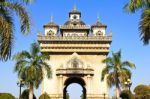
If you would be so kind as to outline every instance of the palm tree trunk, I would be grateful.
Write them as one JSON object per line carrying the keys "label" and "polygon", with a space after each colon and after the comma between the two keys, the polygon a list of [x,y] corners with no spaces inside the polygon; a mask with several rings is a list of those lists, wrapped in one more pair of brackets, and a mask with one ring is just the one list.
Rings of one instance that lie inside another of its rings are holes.
{"label": "palm tree trunk", "polygon": [[119,85],[120,84],[116,84],[116,95],[117,99],[121,98],[120,97],[120,90],[121,92]]}
{"label": "palm tree trunk", "polygon": [[116,99],[119,99],[119,90],[120,89],[116,88]]}
{"label": "palm tree trunk", "polygon": [[120,97],[120,92],[121,92],[119,84],[119,77],[117,71],[116,72],[116,79],[115,77],[116,81],[116,98],[119,99]]}
{"label": "palm tree trunk", "polygon": [[33,86],[34,85],[30,84],[29,93],[29,99],[33,99]]}

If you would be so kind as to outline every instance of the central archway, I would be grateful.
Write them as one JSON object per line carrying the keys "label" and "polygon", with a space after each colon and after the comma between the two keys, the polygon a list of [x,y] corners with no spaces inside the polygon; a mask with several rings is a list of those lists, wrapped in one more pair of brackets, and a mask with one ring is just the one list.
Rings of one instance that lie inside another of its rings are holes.
{"label": "central archway", "polygon": [[64,86],[65,86],[63,90],[63,99],[67,99],[67,88],[70,84],[75,83],[79,84],[79,86],[80,84],[83,90],[83,99],[86,99],[86,90],[85,85],[86,85],[83,79],[79,77],[71,77],[69,78],[65,81]]}

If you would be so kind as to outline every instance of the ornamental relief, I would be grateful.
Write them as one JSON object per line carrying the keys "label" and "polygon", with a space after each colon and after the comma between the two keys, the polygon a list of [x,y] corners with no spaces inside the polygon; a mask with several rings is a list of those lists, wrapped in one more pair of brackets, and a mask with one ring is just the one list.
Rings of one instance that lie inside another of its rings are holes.
{"label": "ornamental relief", "polygon": [[74,57],[70,59],[66,64],[67,68],[74,68],[72,69],[79,68],[83,68],[84,65],[82,61],[76,57]]}
{"label": "ornamental relief", "polygon": [[96,36],[103,36],[103,33],[100,31],[99,30],[96,34]]}
{"label": "ornamental relief", "polygon": [[47,33],[47,35],[52,37],[56,35],[55,34],[52,30],[49,30]]}

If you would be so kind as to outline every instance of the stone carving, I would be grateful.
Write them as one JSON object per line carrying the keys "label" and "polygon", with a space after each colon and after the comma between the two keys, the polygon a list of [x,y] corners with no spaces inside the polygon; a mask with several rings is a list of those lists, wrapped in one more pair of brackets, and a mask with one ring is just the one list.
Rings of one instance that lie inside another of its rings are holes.
{"label": "stone carving", "polygon": [[68,61],[67,64],[67,68],[83,68],[83,62],[79,59],[76,57],[74,57]]}
{"label": "stone carving", "polygon": [[96,34],[96,36],[103,36],[103,33],[100,31],[99,30]]}
{"label": "stone carving", "polygon": [[47,32],[47,35],[52,37],[55,36],[54,32],[51,30]]}

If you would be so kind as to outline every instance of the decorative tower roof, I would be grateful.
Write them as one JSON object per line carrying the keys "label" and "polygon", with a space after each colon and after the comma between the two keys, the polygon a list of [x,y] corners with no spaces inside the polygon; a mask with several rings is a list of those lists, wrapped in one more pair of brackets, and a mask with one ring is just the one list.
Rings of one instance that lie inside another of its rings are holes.
{"label": "decorative tower roof", "polygon": [[71,14],[79,14],[81,18],[81,12],[77,10],[76,6],[74,6],[73,10],[69,12],[69,18]]}
{"label": "decorative tower roof", "polygon": [[74,21],[68,20],[70,21],[67,21],[63,24],[66,25],[86,25],[83,21],[77,20],[79,21]]}
{"label": "decorative tower roof", "polygon": [[43,28],[48,27],[55,27],[59,28],[59,27],[53,20],[53,16],[51,16],[51,19],[49,23],[43,26],[45,27]]}
{"label": "decorative tower roof", "polygon": [[100,18],[98,16],[97,19],[96,24],[95,24],[91,26],[92,28],[95,27],[103,27],[107,28],[108,27],[100,22]]}
{"label": "decorative tower roof", "polygon": [[86,25],[80,18],[81,16],[81,12],[78,11],[75,5],[73,9],[70,13],[69,11],[69,15],[70,19],[64,23],[64,25],[71,26],[76,26],[74,27]]}

